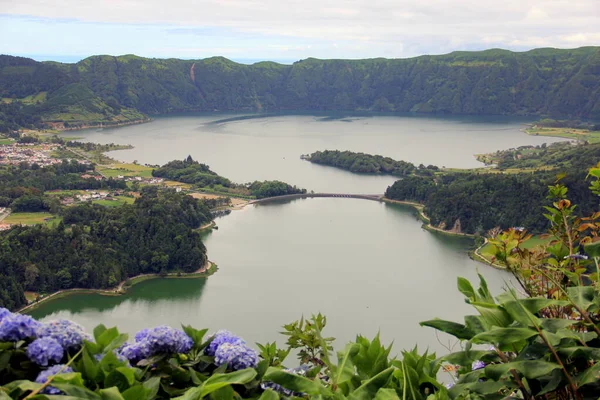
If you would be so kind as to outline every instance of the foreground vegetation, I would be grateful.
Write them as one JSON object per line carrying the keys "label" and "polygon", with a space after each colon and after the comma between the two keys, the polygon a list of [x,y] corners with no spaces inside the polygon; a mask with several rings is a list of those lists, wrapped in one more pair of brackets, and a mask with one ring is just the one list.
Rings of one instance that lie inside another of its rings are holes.
{"label": "foreground vegetation", "polygon": [[518,115],[555,115],[568,117],[595,118],[600,116],[597,92],[600,82],[595,68],[600,59],[600,50],[596,46],[570,50],[540,49],[519,53],[496,49],[477,52],[455,52],[447,55],[425,56],[407,59],[331,60],[305,59],[288,66],[267,61],[245,66],[220,57],[197,60],[149,59],[131,55],[119,56],[93,56],[74,64],[39,62],[22,57],[0,56],[0,132],[49,125],[68,128],[102,124],[118,124],[145,120],[145,114],[166,113],[180,111],[224,111],[325,110]]}
{"label": "foreground vegetation", "polygon": [[[88,336],[79,325],[64,320],[41,323],[27,316],[14,314],[0,308],[0,397],[8,399],[109,399],[122,400],[145,399],[255,399],[306,398],[339,400],[354,399],[452,400],[521,398],[529,400],[546,399],[591,399],[600,396],[600,271],[597,264],[600,259],[600,212],[583,217],[567,197],[568,189],[559,182],[550,187],[549,196],[553,205],[545,207],[552,241],[533,251],[521,246],[531,238],[524,230],[511,229],[491,237],[496,259],[512,273],[519,285],[494,298],[481,276],[478,290],[466,279],[458,278],[458,289],[477,313],[464,317],[464,324],[435,318],[420,324],[450,334],[460,341],[460,350],[437,358],[435,354],[420,354],[416,349],[402,352],[400,357],[390,357],[392,349],[381,344],[378,336],[372,340],[359,336],[335,354],[333,338],[325,337],[326,318],[320,314],[284,325],[282,334],[287,337],[286,346],[279,348],[275,343],[257,344],[258,351],[247,345],[243,339],[227,331],[221,331],[206,337],[207,331],[185,326],[181,330],[163,326],[139,331],[132,340],[117,330],[100,325]],[[592,193],[600,197],[600,167],[590,169]],[[299,365],[287,359],[297,353]]]}

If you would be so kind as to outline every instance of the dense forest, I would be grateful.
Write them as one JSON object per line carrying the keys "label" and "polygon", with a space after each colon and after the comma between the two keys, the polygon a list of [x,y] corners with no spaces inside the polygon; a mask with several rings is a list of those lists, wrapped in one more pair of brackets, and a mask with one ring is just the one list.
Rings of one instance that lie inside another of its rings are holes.
{"label": "dense forest", "polygon": [[206,263],[206,252],[196,228],[211,220],[211,212],[205,204],[188,196],[169,190],[159,190],[155,187],[146,187],[133,205],[112,208],[89,204],[65,208],[63,212],[63,221],[55,227],[46,225],[34,226],[18,226],[0,234],[0,306],[12,309],[25,305],[23,291],[30,290],[45,293],[74,287],[83,288],[110,288],[128,277],[146,273],[162,273],[171,271],[194,272]]}
{"label": "dense forest", "polygon": [[198,60],[150,59],[134,56],[93,56],[74,64],[36,61],[22,57],[0,56],[0,96],[3,102],[20,103],[23,107],[0,107],[0,129],[14,129],[15,125],[29,126],[43,123],[32,116],[41,116],[44,122],[61,121],[72,127],[96,122],[115,123],[144,119],[144,114],[166,113],[178,111],[210,111],[345,110],[469,114],[543,115],[573,118],[600,118],[600,47],[587,47],[572,50],[540,49],[519,53],[497,49],[475,52],[458,52],[437,56],[423,56],[406,59],[330,60],[306,59],[287,66],[267,61],[245,66],[220,57]]}
{"label": "dense forest", "polygon": [[175,160],[168,163],[159,168],[153,170],[153,176],[160,177],[181,182],[195,185],[199,188],[243,196],[252,196],[258,198],[262,198],[301,193],[305,193],[306,189],[301,189],[283,182],[277,181],[255,181],[249,184],[236,184],[212,171],[209,166],[193,160],[189,155],[185,160]]}
{"label": "dense forest", "polygon": [[398,161],[391,158],[378,155],[373,155],[348,151],[328,150],[315,152],[304,158],[313,163],[335,167],[356,173],[373,174],[384,174],[402,177],[414,174],[423,175],[430,175],[439,170],[438,166],[428,165],[430,166],[419,165],[418,167],[411,163],[404,161]]}
{"label": "dense forest", "polygon": [[[569,188],[569,198],[578,205],[578,213],[587,215],[598,208],[598,198],[590,192],[585,172],[600,160],[600,144],[572,146],[568,145],[538,148],[545,154],[537,157],[535,165],[544,165],[547,169],[534,172],[505,174],[488,172],[445,172],[431,177],[411,176],[398,181],[388,188],[385,194],[389,199],[415,201],[425,205],[424,211],[430,218],[433,225],[451,229],[455,228],[458,220],[462,232],[482,234],[495,227],[508,228],[516,226],[523,226],[534,232],[541,232],[547,228],[549,222],[542,214],[542,205],[550,205],[546,197],[548,186],[554,184],[558,174],[567,174],[561,182]],[[515,159],[511,166],[517,168],[530,167],[530,159]]]}

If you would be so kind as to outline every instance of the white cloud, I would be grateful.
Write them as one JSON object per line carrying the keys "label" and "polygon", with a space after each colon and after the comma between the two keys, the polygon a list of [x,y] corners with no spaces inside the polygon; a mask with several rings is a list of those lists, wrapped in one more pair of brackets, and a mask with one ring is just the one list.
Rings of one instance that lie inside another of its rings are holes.
{"label": "white cloud", "polygon": [[[330,56],[354,58],[369,56],[403,57],[427,53],[432,54],[464,49],[481,49],[493,46],[520,50],[540,46],[565,47],[600,44],[600,0],[337,0],[84,0],[0,0],[0,12],[5,15],[99,23],[155,25],[184,34],[211,29],[235,35],[263,37],[265,45],[251,48],[257,57],[265,57],[278,49],[268,46],[269,38],[287,38],[287,43],[277,43],[281,52],[290,53],[296,51],[299,58],[311,55],[307,43],[323,43],[313,47],[312,52],[322,48],[323,53],[315,56],[327,56],[330,48],[336,51]],[[246,49],[244,44],[227,46],[231,50]],[[353,54],[358,44],[362,45],[360,54]],[[220,41],[218,34],[212,41]],[[215,48],[223,47],[215,43]]]}

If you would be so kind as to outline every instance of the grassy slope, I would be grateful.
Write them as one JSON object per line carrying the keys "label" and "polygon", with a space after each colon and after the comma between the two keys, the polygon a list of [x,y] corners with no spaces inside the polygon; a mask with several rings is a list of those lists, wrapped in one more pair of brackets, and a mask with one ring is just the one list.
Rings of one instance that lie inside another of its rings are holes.
{"label": "grassy slope", "polygon": [[40,212],[28,213],[22,212],[24,213],[12,213],[1,222],[11,224],[17,224],[30,225],[46,223],[53,224],[57,224],[62,218],[50,213],[44,212]]}

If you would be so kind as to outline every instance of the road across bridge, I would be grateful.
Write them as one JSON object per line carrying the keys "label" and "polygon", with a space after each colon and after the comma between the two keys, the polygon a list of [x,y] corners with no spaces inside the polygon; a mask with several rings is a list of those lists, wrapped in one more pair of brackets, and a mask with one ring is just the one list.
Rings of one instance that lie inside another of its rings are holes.
{"label": "road across bridge", "polygon": [[280,200],[287,200],[303,198],[316,198],[320,197],[333,198],[350,198],[363,199],[377,201],[381,201],[384,195],[378,194],[356,194],[334,193],[305,193],[301,194],[294,194],[272,197],[254,200],[249,203],[254,204],[264,202]]}

